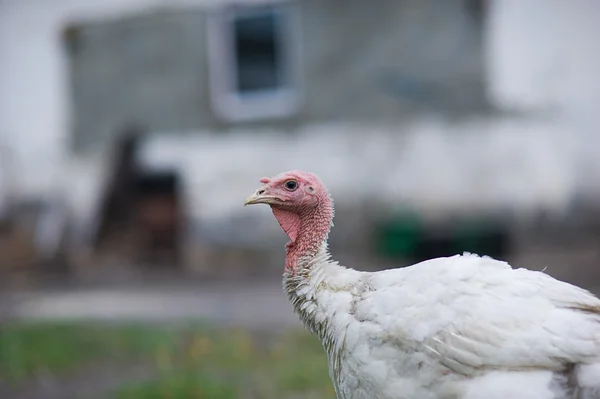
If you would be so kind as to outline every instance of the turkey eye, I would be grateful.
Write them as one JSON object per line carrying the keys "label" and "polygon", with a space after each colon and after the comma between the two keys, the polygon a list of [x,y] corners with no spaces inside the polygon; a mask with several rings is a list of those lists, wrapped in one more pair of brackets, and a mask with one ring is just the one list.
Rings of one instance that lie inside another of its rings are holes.
{"label": "turkey eye", "polygon": [[297,188],[297,184],[296,181],[292,180],[290,180],[284,183],[284,187],[288,190],[291,191],[295,190]]}

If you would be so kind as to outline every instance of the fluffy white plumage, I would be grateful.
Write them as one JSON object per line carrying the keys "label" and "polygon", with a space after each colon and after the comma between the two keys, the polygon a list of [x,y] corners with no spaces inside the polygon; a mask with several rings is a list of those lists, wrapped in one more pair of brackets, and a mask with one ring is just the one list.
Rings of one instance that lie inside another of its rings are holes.
{"label": "fluffy white plumage", "polygon": [[477,399],[513,398],[534,399],[600,398],[600,300],[585,290],[557,280],[541,272],[512,268],[505,262],[469,254],[429,260],[406,268],[367,273],[345,268],[330,260],[325,244],[315,257],[305,260],[308,276],[284,276],[284,286],[302,319],[324,342],[330,360],[330,373],[339,398],[348,399],[452,398]]}
{"label": "fluffy white plumage", "polygon": [[320,337],[328,356],[331,376],[338,399],[600,399],[600,300],[589,292],[539,272],[513,268],[505,262],[469,254],[429,260],[409,267],[370,273],[346,268],[329,259],[327,239],[333,218],[333,204],[327,190],[315,175],[300,171],[290,171],[271,178],[260,179],[263,185],[246,200],[246,204],[269,203],[280,225],[289,237],[283,283],[286,292],[305,325]]}

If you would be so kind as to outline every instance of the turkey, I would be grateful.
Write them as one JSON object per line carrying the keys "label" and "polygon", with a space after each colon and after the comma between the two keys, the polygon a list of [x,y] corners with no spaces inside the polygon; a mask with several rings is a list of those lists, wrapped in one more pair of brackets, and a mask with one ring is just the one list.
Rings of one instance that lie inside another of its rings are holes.
{"label": "turkey", "polygon": [[600,300],[585,290],[553,278],[541,272],[513,268],[505,262],[467,253],[450,257],[432,259],[404,268],[368,273],[343,267],[330,258],[327,241],[334,215],[333,203],[325,186],[314,174],[296,170],[261,179],[262,186],[246,199],[245,204],[268,204],[281,227],[288,236],[283,282],[284,289],[304,325],[319,337],[327,354],[330,374],[338,399],[600,399]]}

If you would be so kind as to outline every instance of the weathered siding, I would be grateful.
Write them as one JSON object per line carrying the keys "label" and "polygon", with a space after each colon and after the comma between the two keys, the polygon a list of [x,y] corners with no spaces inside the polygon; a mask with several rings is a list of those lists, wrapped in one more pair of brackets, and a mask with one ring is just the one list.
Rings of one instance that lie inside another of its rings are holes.
{"label": "weathered siding", "polygon": [[160,12],[114,22],[90,25],[72,31],[70,58],[74,113],[74,143],[77,149],[104,143],[130,122],[139,123],[152,130],[186,130],[208,125],[212,122],[208,97],[205,16],[201,11],[189,12]]}
{"label": "weathered siding", "polygon": [[481,43],[481,27],[475,14],[469,14],[465,1],[458,0],[442,1],[407,0],[401,1],[376,0],[369,2],[358,0],[303,1],[306,86],[307,95],[304,114],[307,119],[328,119],[339,120],[354,119],[380,121],[401,118],[416,111],[463,112],[481,109],[483,102],[483,77]]}
{"label": "weathered siding", "polygon": [[[396,122],[407,116],[425,112],[461,114],[480,110],[485,107],[481,47],[481,22],[462,0],[443,1],[331,0],[304,0],[296,3],[301,13],[302,79],[303,106],[298,114],[283,120],[254,122],[254,126],[271,126],[286,129],[313,121],[363,121],[379,123]],[[71,73],[74,110],[74,141],[76,148],[85,149],[104,142],[129,122],[137,122],[154,131],[225,129],[234,125],[215,117],[210,104],[207,40],[207,10],[162,11],[111,22],[80,26],[70,32]]]}

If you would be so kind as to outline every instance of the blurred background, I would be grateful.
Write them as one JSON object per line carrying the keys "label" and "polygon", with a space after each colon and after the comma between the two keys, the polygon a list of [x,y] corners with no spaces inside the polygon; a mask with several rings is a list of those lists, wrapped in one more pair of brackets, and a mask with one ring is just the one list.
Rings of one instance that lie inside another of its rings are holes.
{"label": "blurred background", "polygon": [[317,173],[329,187],[336,204],[336,225],[329,240],[333,256],[346,266],[372,271],[466,251],[493,256],[600,292],[600,34],[600,3],[594,0],[362,0],[0,0],[0,398],[334,398],[324,353],[315,338],[304,333],[280,287],[286,239],[267,207],[243,208],[243,200],[259,186],[258,178],[297,168]]}

